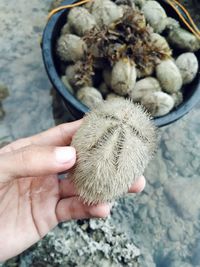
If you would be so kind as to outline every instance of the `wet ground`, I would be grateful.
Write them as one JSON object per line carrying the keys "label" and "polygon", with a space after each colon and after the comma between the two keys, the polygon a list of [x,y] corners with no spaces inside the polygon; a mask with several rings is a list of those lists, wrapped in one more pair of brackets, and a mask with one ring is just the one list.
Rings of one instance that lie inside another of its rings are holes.
{"label": "wet ground", "polygon": [[[143,193],[135,197],[131,196],[121,199],[114,208],[110,220],[115,227],[128,235],[141,250],[142,255],[139,259],[139,266],[146,267],[185,267],[200,266],[200,177],[200,103],[194,110],[178,122],[164,128],[160,132],[159,149],[155,158],[146,171],[147,185]],[[50,4],[49,0],[38,1],[40,0],[30,1],[20,0],[16,2],[12,0],[0,0],[0,84],[5,84],[9,87],[10,96],[3,101],[3,108],[6,114],[0,122],[0,142],[4,143],[40,132],[60,122],[61,112],[56,112],[52,107],[53,100],[51,92],[51,86],[48,80],[42,61],[40,45],[41,34],[46,21],[46,15]],[[6,266],[39,266],[37,260],[45,251],[41,252],[37,245],[33,250],[27,252],[20,257],[7,263]],[[194,17],[200,21],[199,13],[197,8],[192,10]],[[29,259],[35,258],[35,265]],[[52,263],[47,266],[59,266]],[[56,233],[53,237],[56,241]]]}

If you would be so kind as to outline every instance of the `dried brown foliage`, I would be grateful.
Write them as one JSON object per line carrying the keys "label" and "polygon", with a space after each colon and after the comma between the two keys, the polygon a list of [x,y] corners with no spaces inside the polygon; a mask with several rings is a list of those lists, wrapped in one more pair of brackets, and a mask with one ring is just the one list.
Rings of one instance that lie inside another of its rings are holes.
{"label": "dried brown foliage", "polygon": [[136,9],[129,9],[124,13],[123,17],[118,20],[112,24],[108,26],[104,26],[100,29],[95,27],[85,34],[84,39],[88,47],[88,51],[86,57],[100,58],[107,61],[111,66],[117,61],[122,58],[128,57],[134,61],[138,69],[145,73],[145,69],[154,68],[156,64],[160,62],[160,60],[166,59],[171,56],[171,51],[158,46],[151,38],[152,30],[146,23],[143,13]]}

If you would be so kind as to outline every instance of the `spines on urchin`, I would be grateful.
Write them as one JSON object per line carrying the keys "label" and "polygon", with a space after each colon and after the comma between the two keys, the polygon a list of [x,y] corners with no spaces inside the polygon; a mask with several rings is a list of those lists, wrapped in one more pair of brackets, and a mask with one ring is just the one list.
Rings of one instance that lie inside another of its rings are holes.
{"label": "spines on urchin", "polygon": [[133,104],[130,100],[116,99],[115,100],[107,101],[101,104],[86,116],[82,125],[73,138],[72,145],[76,148],[77,154],[77,162],[73,171],[72,179],[81,198],[87,203],[92,204],[110,201],[126,193],[131,185],[139,176],[143,174],[144,170],[155,151],[155,141],[156,139],[155,128],[149,117],[149,114],[143,110],[142,106]]}

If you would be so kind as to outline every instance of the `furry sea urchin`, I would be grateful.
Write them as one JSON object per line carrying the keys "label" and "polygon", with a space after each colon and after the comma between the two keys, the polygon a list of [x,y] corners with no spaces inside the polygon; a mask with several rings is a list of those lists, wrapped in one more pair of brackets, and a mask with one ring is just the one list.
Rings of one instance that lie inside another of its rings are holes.
{"label": "furry sea urchin", "polygon": [[155,128],[148,115],[141,106],[133,104],[130,100],[119,99],[115,99],[101,103],[98,107],[94,109],[85,117],[82,125],[76,133],[72,141],[72,145],[76,148],[77,154],[77,161],[72,174],[72,179],[81,198],[87,203],[92,204],[111,201],[127,192],[129,188],[136,179],[143,174],[144,170],[155,151],[155,143],[156,137]]}

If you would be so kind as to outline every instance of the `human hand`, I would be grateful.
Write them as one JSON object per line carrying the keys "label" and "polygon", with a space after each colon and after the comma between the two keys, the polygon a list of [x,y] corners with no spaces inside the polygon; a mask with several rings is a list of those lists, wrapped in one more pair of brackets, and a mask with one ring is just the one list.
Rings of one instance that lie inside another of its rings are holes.
{"label": "human hand", "polygon": [[[60,180],[57,175],[58,173],[65,172],[73,166],[76,160],[76,153],[74,148],[69,146],[73,135],[82,123],[82,120],[71,123],[63,124],[47,131],[31,137],[18,140],[1,149],[0,150],[0,261],[4,261],[20,253],[35,243],[43,237],[60,222],[75,219],[80,219],[96,217],[100,218],[108,216],[111,208],[110,204],[102,204],[89,206],[83,203],[78,196],[72,182],[68,179]],[[131,193],[142,191],[145,185],[145,181],[144,177],[140,177],[134,185],[130,189]]]}

